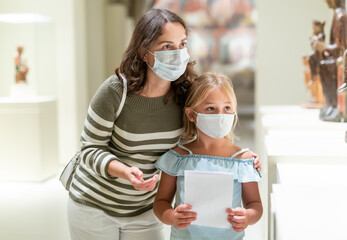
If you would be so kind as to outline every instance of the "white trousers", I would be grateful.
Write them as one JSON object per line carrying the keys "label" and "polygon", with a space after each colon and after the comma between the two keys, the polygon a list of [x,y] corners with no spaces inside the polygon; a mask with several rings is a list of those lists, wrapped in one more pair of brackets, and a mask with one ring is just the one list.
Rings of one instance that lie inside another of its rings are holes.
{"label": "white trousers", "polygon": [[80,204],[76,203],[69,197],[68,208],[68,217],[71,239],[74,240],[149,240],[164,240],[164,225],[157,219],[152,210],[150,210],[138,216],[132,217],[113,217],[106,214],[101,210]]}

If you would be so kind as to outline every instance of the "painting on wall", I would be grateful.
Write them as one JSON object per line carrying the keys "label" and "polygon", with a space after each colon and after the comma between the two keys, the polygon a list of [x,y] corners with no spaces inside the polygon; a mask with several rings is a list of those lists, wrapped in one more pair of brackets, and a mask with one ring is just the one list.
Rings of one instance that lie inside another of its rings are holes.
{"label": "painting on wall", "polygon": [[232,80],[238,100],[240,106],[248,107],[252,114],[254,103],[254,95],[255,47],[256,41],[255,36],[256,30],[255,28],[256,14],[254,6],[254,0],[155,0],[154,8],[166,8],[176,13],[184,19],[189,27],[190,33],[188,44],[189,51],[192,59],[197,61],[196,70],[200,73],[208,71],[224,73]]}

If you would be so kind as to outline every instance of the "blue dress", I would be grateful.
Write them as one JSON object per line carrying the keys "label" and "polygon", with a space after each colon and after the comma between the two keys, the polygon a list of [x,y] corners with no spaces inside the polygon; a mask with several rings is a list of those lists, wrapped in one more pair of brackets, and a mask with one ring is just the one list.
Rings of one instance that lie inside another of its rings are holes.
{"label": "blue dress", "polygon": [[[254,158],[246,159],[237,159],[234,157],[248,150],[249,149],[243,149],[229,157],[221,157],[205,155],[198,155],[194,154],[188,149],[181,145],[177,146],[189,152],[187,155],[182,155],[172,150],[170,150],[160,157],[155,164],[157,168],[172,176],[177,176],[175,200],[175,207],[181,204],[184,204],[184,170],[214,171],[221,172],[229,172],[233,173],[234,179],[234,190],[233,195],[232,208],[241,207],[242,186],[241,183],[252,182],[256,182],[260,181],[261,176],[253,167]],[[239,240],[244,238],[244,231],[239,233],[234,231],[230,224],[229,229],[207,227],[192,224],[187,229],[178,229],[174,226],[171,227],[171,240],[187,240],[191,239],[196,240],[203,240],[211,239],[216,240],[220,239],[222,240],[226,239]],[[227,214],[225,216],[227,219]]]}

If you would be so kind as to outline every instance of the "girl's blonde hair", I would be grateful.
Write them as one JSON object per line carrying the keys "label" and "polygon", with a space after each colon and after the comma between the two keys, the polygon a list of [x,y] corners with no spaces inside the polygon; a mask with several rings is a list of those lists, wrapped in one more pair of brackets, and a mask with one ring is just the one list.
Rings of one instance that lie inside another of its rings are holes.
{"label": "girl's blonde hair", "polygon": [[[201,104],[212,90],[216,88],[220,88],[229,98],[231,102],[232,107],[235,112],[235,118],[233,126],[230,132],[225,138],[233,142],[236,136],[234,134],[234,129],[238,119],[236,110],[237,108],[237,102],[232,83],[225,75],[214,73],[208,72],[201,75],[195,79],[188,91],[187,95],[187,99],[185,104],[184,111],[188,108],[195,110],[197,106]],[[185,113],[183,116],[184,127],[183,138],[185,140],[190,140],[196,137],[197,133],[196,128],[196,124],[190,121]]]}

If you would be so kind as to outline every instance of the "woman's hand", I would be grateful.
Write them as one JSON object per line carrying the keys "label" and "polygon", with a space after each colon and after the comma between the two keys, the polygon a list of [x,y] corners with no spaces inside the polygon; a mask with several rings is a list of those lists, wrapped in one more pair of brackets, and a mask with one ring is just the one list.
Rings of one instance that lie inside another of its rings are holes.
{"label": "woman's hand", "polygon": [[261,164],[259,158],[257,154],[251,151],[250,150],[251,155],[255,158],[254,163],[254,167],[259,173],[261,170]]}
{"label": "woman's hand", "polygon": [[187,212],[193,208],[189,205],[185,204],[181,204],[175,208],[171,215],[171,220],[176,228],[181,229],[187,228],[191,223],[191,222],[196,220],[197,213],[195,212]]}
{"label": "woman's hand", "polygon": [[238,207],[234,209],[229,208],[225,211],[228,215],[227,219],[228,221],[232,226],[235,232],[241,232],[248,227],[249,223],[248,224],[247,209],[239,207]]}
{"label": "woman's hand", "polygon": [[143,178],[143,173],[139,168],[135,167],[131,167],[127,169],[126,174],[127,178],[136,190],[143,191],[153,191],[154,187],[155,188],[157,180],[158,180],[158,174],[154,175],[152,178],[145,180]]}

